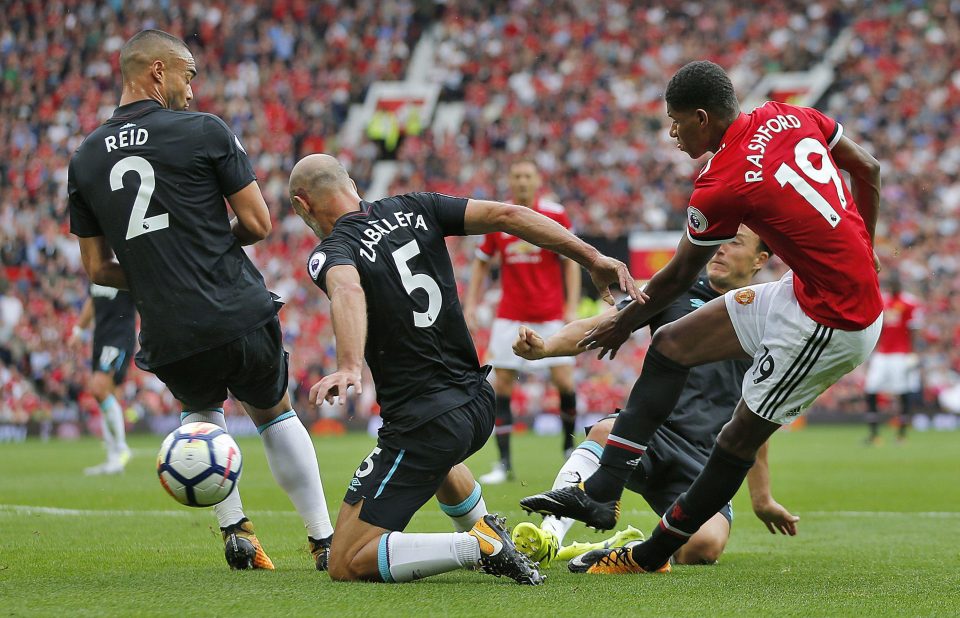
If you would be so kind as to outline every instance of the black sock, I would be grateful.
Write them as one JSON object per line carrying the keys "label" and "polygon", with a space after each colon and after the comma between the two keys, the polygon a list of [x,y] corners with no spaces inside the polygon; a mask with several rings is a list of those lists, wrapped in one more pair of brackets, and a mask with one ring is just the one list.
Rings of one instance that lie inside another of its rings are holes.
{"label": "black sock", "polygon": [[576,395],[574,391],[570,393],[560,393],[560,413],[563,429],[563,447],[564,451],[573,448],[574,436],[577,412]]}
{"label": "black sock", "polygon": [[501,462],[506,470],[511,470],[510,439],[512,431],[512,425],[513,421],[510,396],[496,395],[496,402],[495,434]]}
{"label": "black sock", "polygon": [[869,428],[869,438],[873,439],[878,436],[879,414],[877,406],[877,394],[867,394],[866,397],[867,408],[866,417]]}
{"label": "black sock", "polygon": [[634,548],[631,555],[634,561],[647,571],[654,571],[659,568],[708,520],[733,498],[755,460],[743,460],[715,445],[706,465],[697,478],[686,492],[680,496],[668,510],[648,540]]}
{"label": "black sock", "polygon": [[654,349],[650,349],[646,356],[641,373],[630,394],[625,409],[620,412],[605,446],[600,460],[601,468],[585,482],[585,489],[595,500],[606,501],[619,499],[625,484],[638,464],[647,444],[656,430],[670,414],[676,405],[687,379],[689,368],[674,362]]}
{"label": "black sock", "polygon": [[905,438],[911,419],[911,409],[910,398],[911,396],[908,392],[900,395],[901,405],[901,410],[900,421],[898,431],[899,438]]}

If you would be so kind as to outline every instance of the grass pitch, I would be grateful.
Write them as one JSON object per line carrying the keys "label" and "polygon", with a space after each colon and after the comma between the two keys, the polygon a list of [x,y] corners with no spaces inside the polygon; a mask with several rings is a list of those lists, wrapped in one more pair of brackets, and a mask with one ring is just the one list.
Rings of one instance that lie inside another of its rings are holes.
{"label": "grass pitch", "polygon": [[[273,572],[231,572],[226,567],[213,513],[179,506],[162,491],[153,468],[160,437],[136,437],[131,442],[136,454],[124,475],[113,477],[83,477],[82,469],[103,459],[97,441],[0,444],[0,615],[117,616],[177,615],[250,616],[558,616],[622,615],[753,616],[960,616],[960,433],[914,433],[905,445],[861,446],[865,428],[814,428],[775,436],[770,452],[775,498],[801,516],[799,537],[772,536],[752,514],[745,488],[736,498],[733,536],[718,566],[676,567],[671,575],[605,577],[569,574],[562,563],[549,567],[547,584],[533,589],[472,572],[450,573],[407,585],[334,583],[313,569],[299,518],[271,477],[258,439],[240,440],[245,457],[242,484],[243,503],[277,569]],[[484,489],[486,504],[514,524],[524,519],[517,503],[520,497],[549,487],[561,462],[558,437],[518,436],[513,443],[519,481]],[[317,439],[316,444],[328,501],[334,515],[352,472],[374,445],[367,436]],[[621,524],[631,523],[648,533],[657,520],[636,495],[626,494]],[[410,531],[449,531],[449,522],[433,502],[424,507],[411,524]],[[475,473],[485,473],[496,455],[492,442],[469,462]],[[603,537],[577,525],[568,540],[595,540]]]}

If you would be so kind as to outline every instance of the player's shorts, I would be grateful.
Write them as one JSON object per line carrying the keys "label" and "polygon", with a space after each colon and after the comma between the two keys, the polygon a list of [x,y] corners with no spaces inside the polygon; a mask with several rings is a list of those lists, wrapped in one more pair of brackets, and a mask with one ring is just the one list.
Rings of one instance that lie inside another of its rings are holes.
{"label": "player's shorts", "polygon": [[806,315],[801,309],[794,293],[792,272],[788,272],[778,281],[750,286],[727,292],[724,296],[726,307],[741,345],[755,360],[744,376],[742,387],[742,396],[749,408],[763,418],[779,424],[787,424],[802,413],[826,389],[866,360],[877,343],[882,325],[882,314],[871,326],[859,331],[846,331],[821,325]]}
{"label": "player's shorts", "polygon": [[288,355],[282,345],[282,336],[279,319],[275,317],[261,327],[229,343],[168,364],[162,365],[151,369],[187,409],[203,409],[211,407],[219,407],[228,395],[228,390],[239,400],[259,409],[268,409],[280,402],[288,388]]}
{"label": "player's shorts", "polygon": [[[660,427],[653,436],[645,454],[625,485],[627,489],[641,495],[658,516],[662,516],[673,504],[680,495],[688,490],[705,466],[708,456],[681,436],[665,427]],[[719,511],[732,527],[733,520],[733,506],[729,502]],[[603,420],[616,419],[617,413],[606,416]]]}
{"label": "player's shorts", "polygon": [[343,502],[352,505],[364,500],[358,517],[366,523],[389,530],[402,531],[416,512],[433,497],[453,466],[464,461],[483,446],[491,435],[495,418],[494,392],[489,383],[484,381],[476,397],[459,407],[449,411],[406,433],[385,435],[382,429],[376,447],[357,469],[346,492]]}
{"label": "player's shorts", "polygon": [[919,392],[921,388],[919,360],[916,354],[906,353],[876,353],[869,359],[864,391],[871,394],[884,393],[898,395]]}
{"label": "player's shorts", "polygon": [[525,325],[537,332],[543,339],[547,339],[561,329],[564,325],[562,319],[539,323],[528,323],[500,318],[493,321],[487,355],[487,363],[498,369],[507,369],[522,372],[528,372],[556,366],[575,365],[575,357],[550,357],[532,361],[520,357],[514,354],[512,347],[516,339],[520,326]]}
{"label": "player's shorts", "polygon": [[121,384],[124,380],[134,353],[133,342],[108,339],[102,341],[94,339],[92,350],[92,366],[94,371],[112,374],[112,378],[115,385]]}

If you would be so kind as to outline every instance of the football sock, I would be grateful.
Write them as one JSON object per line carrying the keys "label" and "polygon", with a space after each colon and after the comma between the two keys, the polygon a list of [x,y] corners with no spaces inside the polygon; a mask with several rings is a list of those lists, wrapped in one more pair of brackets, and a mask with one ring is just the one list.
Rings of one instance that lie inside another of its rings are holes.
{"label": "football sock", "polygon": [[324,538],[333,533],[319,471],[315,448],[306,429],[294,411],[290,410],[258,427],[263,443],[269,466],[277,483],[284,489],[303,521],[309,536],[316,539]]}
{"label": "football sock", "polygon": [[569,393],[560,393],[560,413],[563,429],[563,450],[565,451],[573,447],[577,410],[576,394],[573,392]]}
{"label": "football sock", "polygon": [[119,451],[116,445],[116,441],[113,434],[107,412],[103,408],[103,402],[99,405],[101,406],[100,420],[102,436],[106,451],[108,461],[115,459]]}
{"label": "football sock", "polygon": [[879,415],[877,403],[877,394],[866,394],[867,409],[866,416],[869,428],[869,439],[877,438],[879,425]]}
{"label": "football sock", "polygon": [[495,427],[494,431],[502,465],[507,470],[511,470],[510,441],[513,421],[510,396],[496,395],[496,408]]}
{"label": "football sock", "polygon": [[468,497],[460,503],[455,505],[448,505],[443,503],[439,503],[441,510],[450,517],[457,532],[466,532],[473,528],[474,524],[487,514],[487,510],[482,495],[481,487],[479,483],[475,483],[474,489]]}
{"label": "football sock", "polygon": [[[220,527],[224,528],[237,523],[245,517],[243,510],[238,483],[232,492],[224,500],[213,507]],[[196,422],[206,422],[214,424],[227,431],[227,427],[222,408],[197,411],[184,411],[181,415],[181,425]]]}
{"label": "football sock", "polygon": [[128,449],[125,439],[125,427],[122,408],[115,396],[111,394],[100,403],[101,414],[105,428],[108,429],[112,439],[112,452],[110,442],[107,443],[109,456],[118,456]]}
{"label": "football sock", "polygon": [[[599,459],[603,449],[598,443],[591,440],[586,440],[577,447],[561,468],[551,489],[556,489],[567,486],[576,485],[593,475],[600,466]],[[541,525],[541,529],[549,531],[556,535],[561,545],[565,536],[575,522],[570,518],[559,518],[552,516],[545,516]]]}
{"label": "football sock", "polygon": [[689,368],[675,362],[651,348],[647,353],[641,373],[630,394],[625,409],[620,412],[609,436],[600,461],[601,467],[585,484],[586,492],[597,501],[619,500],[625,484],[638,464],[647,444],[656,430],[667,418],[676,405],[687,379]]}
{"label": "football sock", "polygon": [[681,495],[665,513],[649,539],[632,550],[632,559],[648,572],[659,568],[708,520],[734,497],[755,460],[743,460],[715,445],[704,468],[687,491]]}
{"label": "football sock", "polygon": [[378,549],[378,565],[381,577],[384,582],[406,582],[462,568],[475,566],[479,562],[481,554],[478,540],[465,532],[449,533],[413,533],[391,532],[383,534],[380,538]]}
{"label": "football sock", "polygon": [[910,393],[905,393],[900,395],[901,406],[900,423],[899,421],[898,435],[901,439],[905,437],[911,420],[911,412]]}

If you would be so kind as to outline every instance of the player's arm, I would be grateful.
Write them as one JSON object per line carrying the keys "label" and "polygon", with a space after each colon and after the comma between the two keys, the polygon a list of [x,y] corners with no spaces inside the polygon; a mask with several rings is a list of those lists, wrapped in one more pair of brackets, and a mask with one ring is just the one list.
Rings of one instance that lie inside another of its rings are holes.
{"label": "player's arm", "polygon": [[563,272],[566,298],[565,305],[565,318],[569,323],[577,318],[581,294],[582,281],[581,266],[572,260],[563,260]]}
{"label": "player's arm", "polygon": [[881,173],[880,163],[868,152],[846,136],[842,136],[832,150],[831,155],[838,166],[850,174],[851,182],[851,191],[860,215],[873,242],[880,203]]}
{"label": "player's arm", "polygon": [[337,265],[330,268],[326,274],[325,284],[331,303],[331,315],[336,344],[337,362],[337,372],[325,377],[311,387],[310,400],[319,404],[323,399],[332,404],[335,397],[339,397],[339,403],[344,405],[349,386],[353,386],[356,394],[362,393],[361,376],[364,349],[367,333],[367,309],[365,296],[356,267],[349,265]]}
{"label": "player's arm", "polygon": [[613,297],[608,287],[615,284],[635,300],[642,298],[625,264],[605,256],[555,221],[525,207],[489,201],[469,199],[467,203],[464,218],[464,229],[467,234],[480,234],[498,231],[509,233],[526,241],[574,260],[588,269],[599,292],[608,304],[613,304]]}
{"label": "player's arm", "polygon": [[755,463],[747,475],[747,480],[753,509],[757,517],[764,522],[768,529],[773,534],[779,532],[792,536],[797,535],[797,524],[799,517],[791,514],[787,509],[775,501],[771,495],[768,459],[768,443],[764,443],[758,451]]}
{"label": "player's arm", "polygon": [[513,346],[513,350],[516,355],[529,360],[536,360],[547,357],[575,356],[587,350],[587,348],[578,344],[588,332],[594,328],[609,315],[615,312],[616,308],[609,308],[606,312],[587,318],[570,322],[549,338],[545,340],[532,329],[526,326],[521,326]]}
{"label": "player's arm", "polygon": [[90,237],[79,237],[79,243],[82,263],[89,280],[96,284],[125,290],[129,289],[125,274],[104,236],[94,236]]}
{"label": "player's arm", "polygon": [[236,216],[231,222],[231,231],[241,244],[245,246],[264,240],[272,230],[272,224],[269,210],[265,202],[257,182],[253,181],[235,193],[226,197]]}
{"label": "player's arm", "polygon": [[464,299],[463,308],[465,320],[471,329],[476,329],[475,318],[475,312],[480,300],[484,284],[489,274],[491,266],[490,260],[475,256],[472,262],[469,282]]}
{"label": "player's arm", "polygon": [[584,337],[578,344],[588,349],[600,349],[599,359],[609,353],[612,360],[621,345],[630,337],[631,333],[642,325],[651,321],[653,317],[664,310],[678,297],[693,285],[698,275],[718,249],[719,245],[698,245],[690,241],[685,235],[681,239],[676,252],[668,264],[655,274],[642,291],[648,297],[645,303],[632,302],[625,309],[607,317]]}

